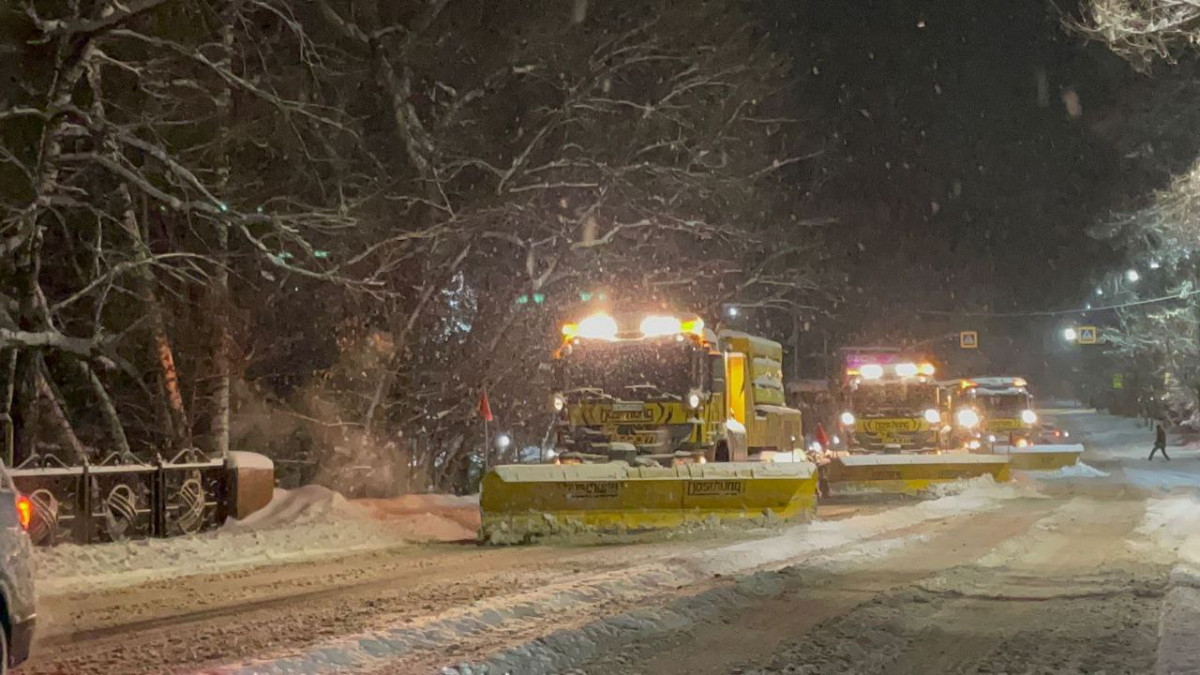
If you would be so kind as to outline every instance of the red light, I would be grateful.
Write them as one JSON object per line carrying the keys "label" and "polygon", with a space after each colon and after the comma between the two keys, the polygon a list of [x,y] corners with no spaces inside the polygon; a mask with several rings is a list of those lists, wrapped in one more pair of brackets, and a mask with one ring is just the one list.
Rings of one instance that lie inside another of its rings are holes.
{"label": "red light", "polygon": [[21,527],[27,531],[32,519],[33,507],[31,500],[27,497],[23,495],[19,495],[16,500],[16,507]]}

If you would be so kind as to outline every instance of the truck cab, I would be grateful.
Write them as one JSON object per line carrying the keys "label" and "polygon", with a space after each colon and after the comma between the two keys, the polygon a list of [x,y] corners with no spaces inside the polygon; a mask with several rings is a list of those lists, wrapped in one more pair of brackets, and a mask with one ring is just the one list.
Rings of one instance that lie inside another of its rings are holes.
{"label": "truck cab", "polygon": [[938,452],[943,448],[948,422],[944,415],[941,389],[933,378],[936,370],[931,363],[904,355],[897,351],[872,350],[868,352],[855,351],[846,353],[842,374],[841,407],[839,427],[851,453],[921,453]]}
{"label": "truck cab", "polygon": [[653,313],[614,315],[597,313],[563,326],[563,341],[555,355],[556,392],[552,401],[557,417],[557,446],[559,463],[623,461],[633,464],[669,466],[714,461],[741,461],[751,457],[770,458],[776,453],[793,453],[800,435],[800,412],[783,406],[782,349],[777,343],[743,334],[714,334],[698,316]]}

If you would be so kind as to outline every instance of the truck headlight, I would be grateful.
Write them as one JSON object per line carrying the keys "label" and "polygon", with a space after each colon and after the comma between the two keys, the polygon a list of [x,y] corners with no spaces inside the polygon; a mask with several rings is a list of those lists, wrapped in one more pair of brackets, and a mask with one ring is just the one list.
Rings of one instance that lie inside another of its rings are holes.
{"label": "truck headlight", "polygon": [[553,407],[556,412],[561,412],[565,408],[566,402],[564,396],[561,394],[554,394],[552,402]]}
{"label": "truck headlight", "polygon": [[928,423],[932,424],[936,424],[941,421],[940,414],[935,408],[931,408],[924,411],[924,418]]}
{"label": "truck headlight", "polygon": [[1038,417],[1035,411],[1029,409],[1025,409],[1020,414],[1020,418],[1023,423],[1032,425],[1037,422]]}
{"label": "truck headlight", "polygon": [[847,411],[840,414],[840,419],[841,423],[845,426],[851,426],[855,424],[856,418],[851,412]]}
{"label": "truck headlight", "polygon": [[956,420],[959,426],[967,429],[971,429],[975,427],[979,424],[980,420],[978,413],[970,408],[964,408],[966,409],[959,410],[956,416]]}
{"label": "truck headlight", "polygon": [[695,409],[699,408],[701,403],[701,396],[699,392],[693,391],[688,393],[687,399],[687,403],[690,408]]}

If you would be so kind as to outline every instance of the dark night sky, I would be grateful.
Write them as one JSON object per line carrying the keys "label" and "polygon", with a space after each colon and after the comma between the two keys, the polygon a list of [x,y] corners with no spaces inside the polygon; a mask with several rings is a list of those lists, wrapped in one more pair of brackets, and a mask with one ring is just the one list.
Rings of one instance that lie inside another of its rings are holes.
{"label": "dark night sky", "polygon": [[[1037,309],[1079,302],[1093,269],[1118,263],[1119,257],[1107,245],[1088,238],[1084,229],[1146,189],[1125,178],[1120,153],[1093,129],[1137,76],[1099,45],[1088,45],[1062,29],[1060,18],[1046,2],[905,2],[900,0],[779,2],[769,14],[780,48],[791,50],[800,82],[801,103],[818,127],[832,125],[839,137],[831,164],[832,178],[817,194],[819,209],[839,218],[838,235],[848,246],[846,266],[865,296],[908,298],[910,306],[946,309]],[[1066,91],[1077,92],[1084,114],[1072,119],[1062,98]],[[1039,105],[1038,72],[1045,72],[1047,98]]]}

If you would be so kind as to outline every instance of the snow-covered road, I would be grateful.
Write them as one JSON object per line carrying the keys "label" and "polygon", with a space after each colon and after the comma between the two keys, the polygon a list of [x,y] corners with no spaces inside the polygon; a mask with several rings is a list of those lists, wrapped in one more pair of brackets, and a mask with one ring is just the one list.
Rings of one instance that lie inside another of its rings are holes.
{"label": "snow-covered road", "polygon": [[1053,416],[1087,444],[1083,467],[1045,475],[1023,474],[1012,484],[971,483],[930,502],[823,506],[820,521],[781,532],[692,536],[608,546],[478,547],[468,543],[411,544],[415,538],[454,539],[464,504],[446,503],[414,528],[410,516],[428,505],[374,504],[345,528],[325,531],[330,515],[345,516],[345,504],[330,503],[304,522],[307,533],[328,545],[310,560],[286,556],[287,529],[228,532],[173,553],[139,551],[110,571],[116,551],[89,553],[82,570],[78,552],[55,553],[46,565],[72,581],[45,585],[41,599],[43,633],[28,673],[576,673],[595,675],[626,673],[864,673],[1013,672],[1200,673],[1200,648],[1193,646],[1200,618],[1200,452],[1172,448],[1173,462],[1146,462],[1150,433],[1135,423],[1081,411],[1059,411]]}

